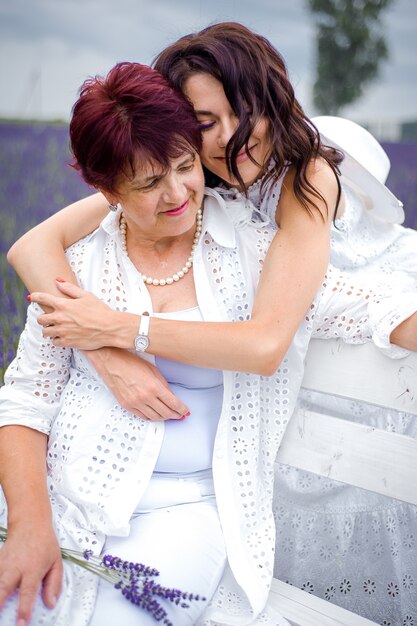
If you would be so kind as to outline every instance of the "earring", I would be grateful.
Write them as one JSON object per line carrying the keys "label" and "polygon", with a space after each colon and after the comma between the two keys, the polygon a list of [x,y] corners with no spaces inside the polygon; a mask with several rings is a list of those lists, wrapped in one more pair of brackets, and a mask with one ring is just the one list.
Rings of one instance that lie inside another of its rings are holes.
{"label": "earring", "polygon": [[119,209],[120,205],[119,203],[117,204],[115,204],[109,203],[108,207],[111,211],[115,212]]}

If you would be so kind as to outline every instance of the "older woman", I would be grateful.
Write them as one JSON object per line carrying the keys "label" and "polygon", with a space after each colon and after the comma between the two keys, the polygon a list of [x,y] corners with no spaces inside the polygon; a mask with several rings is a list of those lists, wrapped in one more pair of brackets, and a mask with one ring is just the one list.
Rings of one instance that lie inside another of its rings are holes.
{"label": "older woman", "polygon": [[[131,344],[130,327],[122,339],[144,356],[149,348],[160,354],[154,363],[191,409],[185,420],[157,421],[138,420],[119,405],[81,351],[58,347],[46,334],[56,336],[60,321],[55,312],[40,318],[49,325],[44,330],[36,323],[40,308],[32,303],[16,359],[9,369],[1,395],[0,425],[1,481],[8,507],[9,537],[0,554],[1,626],[13,625],[16,617],[16,587],[20,587],[19,625],[28,624],[38,582],[44,578],[43,600],[35,599],[32,622],[37,626],[50,624],[107,626],[119,619],[124,625],[152,623],[104,583],[99,585],[92,574],[66,566],[63,592],[59,598],[57,542],[70,548],[114,551],[126,559],[145,561],[161,570],[162,583],[205,594],[209,603],[182,610],[175,606],[166,607],[173,624],[285,624],[285,620],[265,607],[272,575],[274,536],[272,502],[274,457],[297,397],[309,336],[340,336],[353,342],[373,338],[389,352],[389,335],[405,347],[415,348],[416,304],[410,297],[375,299],[332,270],[304,318],[277,329],[280,303],[266,311],[262,322],[271,324],[271,336],[279,336],[282,365],[277,371],[271,357],[265,366],[261,360],[277,346],[254,346],[248,355],[251,338],[256,337],[260,322],[248,320],[265,253],[277,230],[247,211],[244,221],[233,203],[227,205],[217,193],[203,190],[203,176],[198,155],[201,136],[190,105],[154,70],[135,64],[117,64],[105,79],[87,80],[72,113],[71,138],[76,164],[86,181],[97,186],[116,210],[108,215],[95,232],[67,249],[67,258],[81,285],[94,293],[66,303],[66,313],[80,304],[112,317],[110,307],[124,320],[126,310],[140,315],[139,333]],[[183,362],[196,360],[196,349],[187,333],[188,328],[205,343],[200,368],[168,359],[178,351]],[[24,551],[37,543],[41,564],[27,572]],[[166,328],[173,324],[177,339],[158,349]],[[48,492],[43,488],[46,435]],[[53,297],[39,296],[32,299],[58,306]],[[271,376],[219,370],[267,371]],[[264,266],[264,289],[268,290],[268,266]],[[52,544],[52,558],[42,555]],[[151,347],[147,333],[151,314]],[[238,336],[250,339],[239,346]]]}

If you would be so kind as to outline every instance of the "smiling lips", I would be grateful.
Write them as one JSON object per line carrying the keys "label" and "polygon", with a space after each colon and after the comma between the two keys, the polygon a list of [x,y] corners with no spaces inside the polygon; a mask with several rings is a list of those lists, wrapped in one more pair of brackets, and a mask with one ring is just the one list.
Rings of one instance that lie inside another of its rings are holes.
{"label": "smiling lips", "polygon": [[189,200],[186,200],[182,205],[174,209],[167,211],[164,212],[165,215],[171,216],[175,216],[182,215],[187,209],[189,205]]}
{"label": "smiling lips", "polygon": [[[249,158],[247,154],[245,149],[244,149],[237,155],[236,159],[236,163],[240,163],[243,162]],[[220,161],[225,162],[228,160],[227,158],[222,156],[217,156],[219,157],[214,157],[215,159]],[[253,151],[257,144],[252,145],[248,150],[250,154]]]}

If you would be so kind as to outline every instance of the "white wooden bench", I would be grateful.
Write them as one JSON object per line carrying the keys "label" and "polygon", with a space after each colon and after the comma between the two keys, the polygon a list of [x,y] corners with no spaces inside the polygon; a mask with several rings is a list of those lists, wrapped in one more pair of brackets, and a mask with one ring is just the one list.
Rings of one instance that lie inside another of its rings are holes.
{"label": "white wooden bench", "polygon": [[[292,417],[279,451],[277,461],[286,464],[374,492],[417,505],[417,439],[348,421],[332,416],[299,409]],[[417,353],[413,353],[406,358],[393,360],[383,356],[371,343],[353,347],[339,340],[313,340],[308,350],[303,388],[357,400],[417,415]],[[375,623],[274,578],[269,603],[295,626],[370,626]]]}

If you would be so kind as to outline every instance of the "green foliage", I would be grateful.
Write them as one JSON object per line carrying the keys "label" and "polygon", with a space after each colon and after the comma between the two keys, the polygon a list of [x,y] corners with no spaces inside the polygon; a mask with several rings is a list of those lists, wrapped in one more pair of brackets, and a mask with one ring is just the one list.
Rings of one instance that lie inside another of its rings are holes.
{"label": "green foliage", "polygon": [[342,107],[355,101],[362,95],[363,89],[367,84],[378,76],[381,60],[387,59],[388,51],[381,29],[381,13],[393,0],[308,0],[309,8],[316,15],[317,31],[317,73],[314,88],[314,103],[321,114],[337,114]]}
{"label": "green foliage", "polygon": [[411,142],[417,142],[417,120],[412,122],[406,122],[401,125],[401,140]]}

